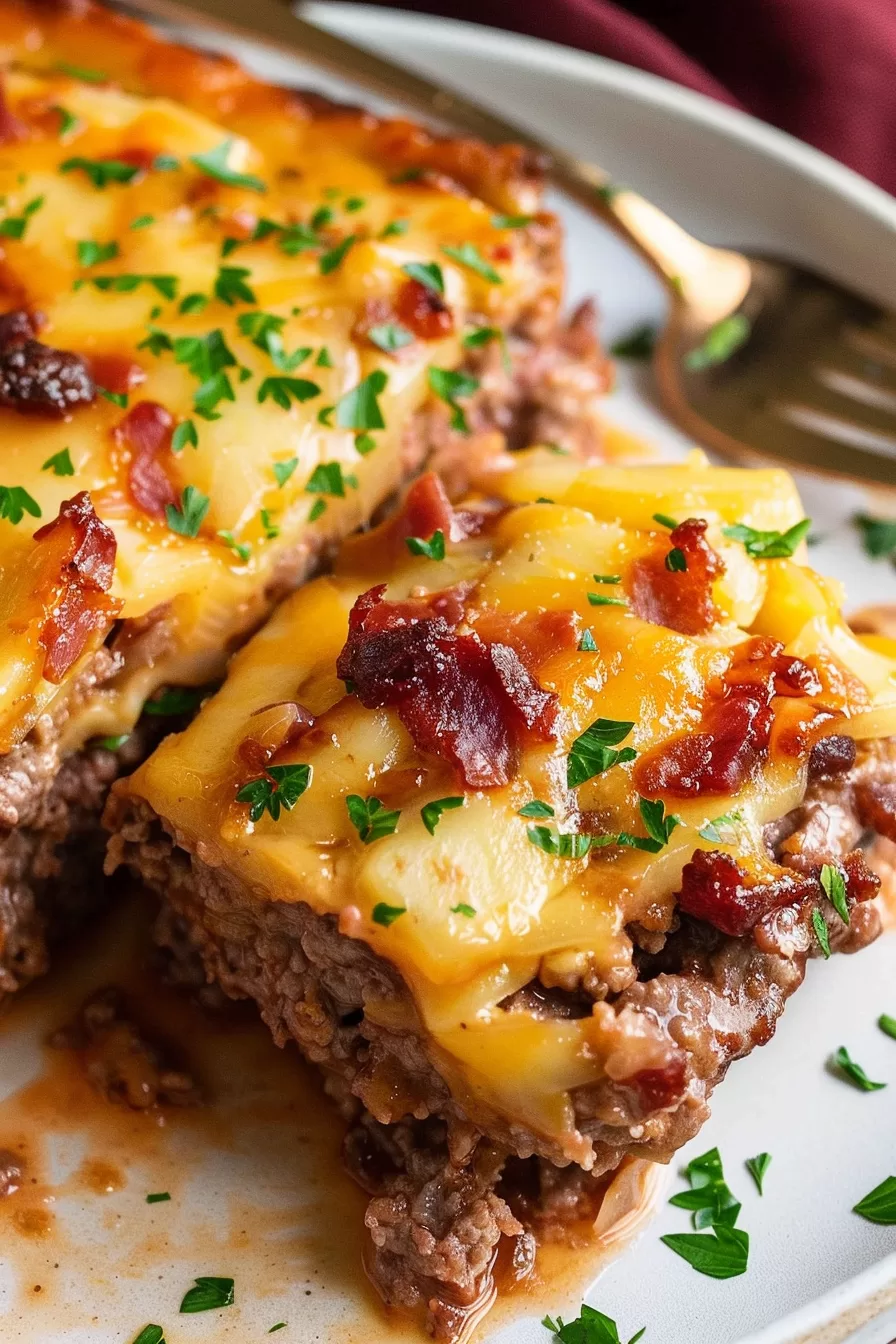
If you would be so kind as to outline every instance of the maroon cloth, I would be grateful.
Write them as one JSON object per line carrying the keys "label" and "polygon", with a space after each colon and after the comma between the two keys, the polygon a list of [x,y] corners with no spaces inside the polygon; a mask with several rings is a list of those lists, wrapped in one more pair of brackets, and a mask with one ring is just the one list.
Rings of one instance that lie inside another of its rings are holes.
{"label": "maroon cloth", "polygon": [[401,8],[419,10],[505,28],[591,51],[655,73],[748,111],[819,147],[896,195],[896,0],[629,0],[624,9],[610,0],[372,0]]}

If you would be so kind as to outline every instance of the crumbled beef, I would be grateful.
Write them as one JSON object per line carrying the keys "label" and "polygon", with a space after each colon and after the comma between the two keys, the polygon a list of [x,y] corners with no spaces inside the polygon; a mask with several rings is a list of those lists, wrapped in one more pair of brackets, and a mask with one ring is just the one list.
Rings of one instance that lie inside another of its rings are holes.
{"label": "crumbled beef", "polygon": [[22,412],[64,417],[79,406],[92,403],[96,396],[96,389],[87,362],[79,355],[54,348],[34,339],[36,319],[24,310],[15,310],[0,317],[0,404]]}

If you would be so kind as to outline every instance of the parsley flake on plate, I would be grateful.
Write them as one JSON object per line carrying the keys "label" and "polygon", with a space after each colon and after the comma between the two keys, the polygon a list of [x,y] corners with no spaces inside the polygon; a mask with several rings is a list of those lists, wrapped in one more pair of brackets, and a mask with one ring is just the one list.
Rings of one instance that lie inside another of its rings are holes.
{"label": "parsley flake on plate", "polygon": [[91,266],[116,258],[120,254],[119,244],[115,240],[104,243],[93,240],[83,240],[77,242],[77,254],[79,264],[84,267]]}
{"label": "parsley flake on plate", "polygon": [[567,783],[569,788],[575,788],[620,763],[624,763],[635,759],[637,753],[628,746],[619,751],[613,749],[628,736],[635,723],[599,718],[573,741],[567,760]]}
{"label": "parsley flake on plate", "polygon": [[251,556],[251,547],[246,543],[239,543],[234,536],[232,531],[226,529],[217,531],[217,536],[222,539],[225,543],[236,555],[243,563],[248,562]]}
{"label": "parsley flake on plate", "polygon": [[896,552],[896,519],[884,519],[862,514],[854,515],[853,522],[861,532],[863,549],[872,558],[893,557]]}
{"label": "parsley flake on plate", "polygon": [[759,1195],[763,1195],[763,1181],[773,1159],[769,1153],[765,1152],[746,1160],[745,1164],[757,1188]]}
{"label": "parsley flake on plate", "polygon": [[403,236],[408,231],[409,225],[409,220],[405,219],[397,219],[391,221],[386,224],[379,235],[380,239],[385,240],[391,237]]}
{"label": "parsley flake on plate", "polygon": [[388,376],[383,370],[375,369],[355,386],[351,388],[340,398],[335,407],[336,423],[341,428],[357,430],[376,430],[385,428],[385,421],[378,399],[387,386]]}
{"label": "parsley flake on plate", "polygon": [[291,458],[281,461],[273,462],[272,469],[279,488],[282,487],[294,473],[298,465],[299,458],[295,456]]}
{"label": "parsley flake on plate", "polygon": [[251,269],[244,267],[220,266],[213,285],[213,292],[215,297],[229,306],[233,306],[237,303],[255,304],[257,300],[253,291],[246,281],[251,274]]}
{"label": "parsley flake on plate", "polygon": [[227,1277],[196,1276],[194,1287],[189,1289],[182,1300],[179,1310],[183,1314],[197,1313],[226,1307],[234,1304],[234,1279]]}
{"label": "parsley flake on plate", "polygon": [[835,1071],[848,1080],[860,1091],[869,1092],[883,1090],[888,1084],[870,1080],[862,1066],[852,1059],[846,1047],[840,1047],[833,1056],[831,1063]]}
{"label": "parsley flake on plate", "polygon": [[0,236],[9,237],[16,240],[20,240],[24,237],[30,218],[44,205],[45,197],[41,195],[27,202],[19,216],[9,216],[0,221]]}
{"label": "parsley flake on plate", "polygon": [[96,276],[85,281],[83,278],[75,281],[73,288],[80,288],[86,282],[102,292],[131,293],[144,284],[148,284],[158,292],[165,299],[172,300],[176,298],[179,281],[177,275],[125,273],[111,276]]}
{"label": "parsley flake on plate", "polygon": [[436,262],[426,263],[411,262],[403,265],[401,269],[407,276],[440,295],[444,295],[444,277],[440,266]]}
{"label": "parsley flake on plate", "polygon": [[0,519],[5,519],[14,525],[19,524],[26,513],[35,518],[39,518],[43,515],[40,506],[27,490],[19,486],[11,487],[0,485]]}
{"label": "parsley flake on plate", "polygon": [[198,447],[198,435],[194,422],[189,418],[180,422],[175,428],[172,436],[171,447],[172,453],[180,453],[188,444],[194,447]]}
{"label": "parsley flake on plate", "polygon": [[319,267],[321,274],[328,275],[337,269],[342,263],[345,257],[357,241],[356,235],[348,235],[335,246],[321,255],[319,262]]}
{"label": "parsley flake on plate", "polygon": [[433,835],[443,812],[460,808],[464,806],[464,796],[451,796],[431,801],[421,808],[421,816],[424,825],[428,832]]}
{"label": "parsley flake on plate", "polygon": [[672,833],[681,823],[681,819],[675,814],[665,815],[665,806],[662,800],[652,801],[642,797],[639,801],[639,809],[642,820],[648,833],[647,837],[636,836],[626,832],[620,832],[614,838],[616,844],[656,854],[668,843]]}
{"label": "parsley flake on plate", "polygon": [[183,489],[179,506],[168,504],[166,508],[166,521],[172,531],[189,538],[196,537],[210,507],[210,499],[193,485],[188,485]]}
{"label": "parsley flake on plate", "polygon": [[468,242],[458,246],[442,246],[441,251],[450,258],[465,268],[474,272],[491,284],[499,284],[503,283],[501,275],[481,254],[476,246]]}
{"label": "parsley flake on plate", "polygon": [[527,838],[535,847],[552,856],[570,859],[580,859],[586,857],[590,852],[594,838],[588,834],[557,832],[546,826],[532,826],[527,828]]}
{"label": "parsley flake on plate", "polygon": [[307,481],[304,488],[307,493],[314,493],[328,495],[344,499],[346,492],[346,487],[357,488],[357,479],[352,475],[343,472],[341,463],[337,462],[319,463]]}
{"label": "parsley flake on plate", "polygon": [[412,333],[400,323],[388,322],[371,327],[367,332],[367,338],[378,348],[388,354],[394,353],[412,343],[415,339]]}
{"label": "parsley flake on plate", "polygon": [[79,129],[81,124],[79,118],[62,105],[56,104],[51,107],[51,110],[59,116],[60,120],[58,135],[61,140],[66,138],[77,129]]}
{"label": "parsley flake on plate", "polygon": [[425,557],[434,561],[441,561],[445,559],[445,538],[442,530],[436,529],[428,541],[419,537],[410,536],[405,538],[405,544],[412,555]]}
{"label": "parsley flake on plate", "polygon": [[544,819],[553,818],[555,814],[554,809],[552,806],[538,799],[534,799],[519,809],[516,815],[528,819]]}
{"label": "parsley flake on plate", "polygon": [[[579,1317],[566,1323],[559,1315],[555,1320],[548,1316],[542,1319],[542,1325],[553,1334],[558,1344],[623,1344],[619,1334],[616,1322],[591,1306],[583,1304]],[[645,1335],[646,1327],[642,1327],[628,1340],[628,1344],[637,1344]]]}
{"label": "parsley flake on plate", "polygon": [[45,471],[50,470],[58,477],[72,476],[76,473],[71,459],[70,450],[66,447],[47,459],[42,465],[41,470]]}
{"label": "parsley flake on plate", "polygon": [[373,922],[383,926],[388,927],[406,912],[406,907],[400,906],[392,906],[385,902],[380,902],[374,905],[371,916]]}
{"label": "parsley flake on plate", "polygon": [[146,1195],[146,1204],[153,1204],[170,1201],[171,1197],[169,1192],[159,1192]]}
{"label": "parsley flake on plate", "polygon": [[241,787],[236,794],[236,801],[249,804],[249,820],[255,824],[267,812],[275,822],[279,820],[282,810],[291,811],[310,785],[312,777],[312,765],[299,763],[288,765],[267,767],[264,776],[249,782]]}
{"label": "parsley flake on plate", "polygon": [[138,166],[113,158],[93,160],[82,156],[72,156],[60,165],[60,172],[66,174],[77,171],[83,172],[94,187],[101,190],[113,183],[123,185],[130,184],[141,171]]}
{"label": "parsley flake on plate", "polygon": [[432,392],[447,404],[451,411],[450,422],[452,428],[463,433],[469,433],[469,427],[464,412],[457,399],[471,396],[479,389],[479,380],[461,372],[429,366],[427,371],[429,386]]}
{"label": "parsley flake on plate", "polygon": [[881,1031],[892,1039],[896,1040],[896,1018],[886,1014],[882,1014],[878,1019],[877,1025]]}
{"label": "parsley flake on plate", "polygon": [[718,1279],[726,1279],[744,1274],[748,1266],[749,1237],[746,1231],[723,1224],[718,1224],[709,1232],[667,1234],[659,1239],[701,1274]]}
{"label": "parsley flake on plate", "polygon": [[142,1329],[134,1340],[132,1344],[166,1344],[163,1328],[155,1324],[148,1324]]}
{"label": "parsley flake on plate", "polygon": [[266,377],[258,388],[257,399],[259,403],[265,402],[269,397],[284,410],[289,410],[293,402],[301,404],[319,395],[321,391],[319,385],[311,380],[282,375]]}
{"label": "parsley flake on plate", "polygon": [[234,141],[231,137],[205,153],[190,156],[190,162],[204,174],[226,185],[262,193],[266,191],[265,183],[259,177],[249,174],[241,173],[230,168],[228,162]]}
{"label": "parsley flake on plate", "polygon": [[896,1225],[896,1177],[889,1176],[853,1207],[853,1211],[867,1220],[880,1225]]}
{"label": "parsley flake on plate", "polygon": [[617,358],[633,360],[646,360],[652,358],[657,338],[657,333],[654,327],[649,324],[642,324],[631,331],[625,336],[616,341],[610,348],[610,353]]}
{"label": "parsley flake on plate", "polygon": [[824,917],[821,911],[816,907],[812,909],[811,920],[816,939],[825,960],[829,959],[831,955],[830,937]]}
{"label": "parsley flake on plate", "polygon": [[756,559],[791,558],[811,528],[811,519],[803,519],[784,532],[776,531],[763,531],[741,524],[723,527],[722,532],[725,537],[743,543],[748,555]]}
{"label": "parsley flake on plate", "polygon": [[388,810],[376,796],[365,799],[357,795],[351,794],[346,797],[346,806],[350,821],[357,831],[363,843],[368,844],[395,832],[400,816],[400,810]]}

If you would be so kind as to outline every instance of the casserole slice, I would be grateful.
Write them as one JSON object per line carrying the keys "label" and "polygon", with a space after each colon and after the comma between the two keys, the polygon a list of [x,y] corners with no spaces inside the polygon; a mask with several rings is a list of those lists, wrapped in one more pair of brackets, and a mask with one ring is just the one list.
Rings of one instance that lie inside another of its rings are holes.
{"label": "casserole slice", "polygon": [[423,129],[257,82],[231,61],[170,46],[138,25],[85,3],[70,8],[0,3],[0,200],[0,996],[44,968],[48,924],[61,934],[100,890],[97,818],[108,783],[220,676],[227,656],[339,538],[365,520],[433,451],[458,478],[477,454],[534,430],[587,452],[598,446],[594,402],[607,377],[584,310],[567,329],[557,319],[563,276],[559,223],[540,209],[538,169],[521,149],[433,139]]}
{"label": "casserole slice", "polygon": [[861,947],[878,933],[877,882],[858,843],[869,829],[896,836],[892,772],[896,723],[896,649],[865,645],[841,620],[841,588],[806,566],[802,505],[786,473],[709,467],[698,453],[687,465],[584,469],[538,448],[490,477],[489,492],[453,508],[434,474],[415,482],[396,517],[344,546],[334,574],[301,588],[232,662],[226,681],[185,732],[171,736],[109,799],[110,869],[127,863],[163,901],[160,938],[233,997],[253,997],[278,1043],[291,1039],[322,1069],[349,1122],[348,1166],[370,1192],[368,1271],[387,1301],[426,1310],[435,1336],[453,1340],[491,1299],[496,1251],[512,1242],[515,1273],[531,1265],[531,1228],[580,1218],[608,1174],[630,1157],[667,1161],[708,1116],[707,1098],[732,1061],[768,1040],[811,955]]}

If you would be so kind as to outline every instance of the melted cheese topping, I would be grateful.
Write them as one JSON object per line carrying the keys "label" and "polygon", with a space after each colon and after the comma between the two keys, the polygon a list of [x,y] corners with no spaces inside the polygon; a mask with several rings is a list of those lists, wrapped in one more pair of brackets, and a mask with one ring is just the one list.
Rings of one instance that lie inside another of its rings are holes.
{"label": "melted cheese topping", "polygon": [[[431,396],[427,367],[453,368],[463,361],[465,323],[505,325],[540,301],[556,301],[557,278],[536,264],[539,228],[496,227],[493,206],[525,209],[535,203],[531,184],[515,193],[507,171],[482,184],[488,203],[445,182],[393,181],[408,156],[438,165],[444,152],[422,133],[351,112],[314,118],[296,97],[255,84],[229,66],[156,45],[119,19],[98,21],[96,51],[88,58],[90,29],[69,21],[71,45],[55,48],[33,19],[20,33],[15,5],[0,11],[0,35],[26,63],[52,67],[39,73],[16,66],[4,78],[5,103],[21,129],[0,151],[0,306],[40,311],[46,320],[38,339],[96,361],[97,382],[110,355],[137,366],[129,403],[158,402],[180,423],[192,418],[199,443],[160,459],[177,496],[188,486],[210,501],[198,536],[182,536],[140,508],[128,487],[129,450],[113,433],[128,412],[103,397],[60,421],[0,408],[0,485],[27,490],[42,516],[0,522],[0,749],[9,749],[65,691],[45,681],[31,623],[41,595],[27,592],[33,531],[56,515],[62,501],[84,489],[118,541],[113,592],[126,622],[164,609],[172,635],[165,654],[135,667],[80,709],[67,744],[130,729],[151,689],[165,682],[202,683],[220,674],[224,649],[259,622],[267,607],[266,587],[369,516],[407,472],[409,420]],[[392,356],[377,348],[357,326],[365,314],[388,311],[413,264],[439,264],[454,329],[437,339],[416,339]],[[232,353],[229,392],[204,419],[194,404],[201,383],[170,345],[218,330]],[[90,65],[119,57],[131,83],[145,83],[151,57],[156,85],[180,84],[187,104],[79,79],[52,68],[55,56]],[[358,446],[356,429],[339,427],[330,408],[377,369],[389,379],[378,401],[385,425]],[[308,352],[285,371],[239,325],[255,311],[274,315],[285,353]],[[319,231],[322,244],[287,253],[276,231],[249,242],[259,218]],[[261,180],[264,191],[221,183],[190,160],[226,147],[226,169]],[[96,186],[84,165],[107,159],[151,165],[130,181]],[[258,400],[266,378],[304,379],[318,388],[283,408],[272,393]],[[346,481],[341,498],[305,489],[320,464],[339,465]],[[493,270],[491,279],[449,257],[442,248],[472,246]],[[215,293],[221,267],[241,268],[241,294]],[[48,460],[67,449],[75,474],[56,476]],[[350,236],[356,240],[330,270],[320,259]],[[79,242],[106,247],[105,259],[84,265]],[[128,66],[134,45],[144,61],[139,81]],[[125,276],[142,277],[118,290],[102,284]],[[327,504],[319,519],[308,518],[316,500]],[[242,245],[222,257],[227,237]],[[46,29],[56,35],[59,21],[49,14]]]}
{"label": "melted cheese topping", "polygon": [[[725,671],[733,649],[751,634],[773,634],[794,654],[833,662],[849,670],[840,731],[868,737],[896,731],[896,662],[852,635],[839,614],[839,588],[795,559],[754,560],[721,533],[724,526],[743,521],[760,530],[787,529],[804,516],[791,479],[782,472],[709,468],[697,453],[688,465],[584,470],[537,449],[518,456],[516,468],[493,479],[491,486],[515,505],[480,535],[450,546],[443,562],[393,553],[377,532],[347,543],[334,576],[313,582],[291,597],[231,665],[226,683],[183,734],[170,737],[118,792],[145,801],[172,825],[180,843],[239,877],[259,900],[307,901],[315,911],[337,913],[342,931],[366,941],[399,969],[411,989],[434,1060],[473,1115],[494,1114],[520,1122],[587,1165],[588,1145],[575,1128],[569,1090],[601,1077],[607,1047],[601,1015],[570,1021],[500,1011],[501,1001],[537,976],[548,986],[589,971],[617,987],[632,978],[632,946],[625,927],[634,920],[657,930],[668,929],[683,867],[696,848],[722,850],[759,869],[768,863],[762,827],[798,806],[806,787],[806,757],[774,754],[737,794],[674,801],[680,824],[657,854],[617,848],[572,861],[548,854],[531,842],[518,809],[536,797],[554,806],[559,829],[576,830],[582,813],[602,817],[604,830],[643,833],[631,764],[619,764],[576,789],[579,817],[570,817],[565,762],[572,742],[597,716],[634,723],[628,743],[640,754],[699,723],[708,683]],[[383,581],[391,599],[468,584],[465,619],[472,625],[498,613],[575,612],[578,630],[591,629],[595,651],[560,651],[540,661],[537,680],[560,699],[559,741],[529,748],[508,787],[465,792],[463,807],[443,813],[433,835],[422,824],[423,804],[462,792],[449,765],[420,753],[393,710],[365,710],[336,677],[335,662],[346,640],[348,613],[359,593]],[[704,635],[690,637],[640,619],[624,608],[588,604],[594,574],[619,573],[656,543],[655,512],[706,517],[710,540],[727,564],[712,593],[723,618]],[[318,717],[313,731],[276,758],[312,766],[311,784],[292,810],[252,823],[235,793],[252,775],[239,755],[240,742],[276,729],[277,702],[297,700]],[[395,833],[363,845],[346,812],[348,794],[379,798],[402,812]],[[698,835],[707,822],[736,810],[741,820],[722,843]],[[374,1018],[401,1028],[401,1010],[387,1002],[369,1007]],[[386,927],[372,918],[378,902],[405,911]]]}

